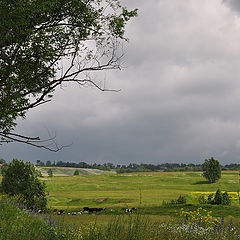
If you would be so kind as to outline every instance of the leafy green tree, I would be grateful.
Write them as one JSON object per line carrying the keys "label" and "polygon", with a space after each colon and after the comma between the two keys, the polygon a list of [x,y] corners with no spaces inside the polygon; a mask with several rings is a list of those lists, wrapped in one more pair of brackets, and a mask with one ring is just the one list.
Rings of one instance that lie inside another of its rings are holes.
{"label": "leafy green tree", "polygon": [[45,191],[46,187],[44,182],[42,182],[38,179],[39,173],[35,168],[35,166],[29,162],[24,163],[24,161],[16,159],[9,163],[9,164],[4,173],[2,181],[2,188],[4,192],[11,196],[15,196],[24,203],[30,208],[42,209],[46,208],[47,202],[46,197],[46,193]]}
{"label": "leafy green tree", "polygon": [[81,85],[91,85],[103,91],[111,89],[103,89],[100,84],[93,80],[91,74],[102,70],[117,69],[121,68],[122,48],[121,40],[127,40],[125,36],[125,25],[131,18],[137,15],[137,10],[129,11],[121,5],[120,0],[43,0],[39,1],[27,0],[5,0],[0,2],[0,107],[0,143],[16,141],[51,150],[59,150],[55,144],[57,149],[53,149],[47,145],[43,145],[39,137],[33,138],[20,135],[13,132],[18,117],[25,117],[28,110],[50,101],[54,90],[58,87],[71,82]]}
{"label": "leafy green tree", "polygon": [[2,176],[4,173],[4,169],[5,171],[6,165],[7,165],[5,160],[1,158],[0,159],[0,165],[1,163],[0,168],[0,175]]}
{"label": "leafy green tree", "polygon": [[213,159],[215,158],[209,158],[211,159],[206,159],[202,166],[203,174],[204,177],[211,183],[215,183],[217,180],[221,178],[221,166],[218,160]]}
{"label": "leafy green tree", "polygon": [[53,177],[53,172],[51,168],[47,170],[48,176],[49,177]]}
{"label": "leafy green tree", "polygon": [[46,166],[49,167],[53,164],[50,163],[52,162],[48,160],[46,163]]}
{"label": "leafy green tree", "polygon": [[7,162],[2,158],[0,158],[0,164],[5,164]]}
{"label": "leafy green tree", "polygon": [[36,166],[45,166],[45,163],[40,160],[37,160],[36,162]]}
{"label": "leafy green tree", "polygon": [[79,175],[79,170],[75,170],[74,175]]}
{"label": "leafy green tree", "polygon": [[7,164],[3,164],[1,167],[1,175],[4,176],[7,168],[9,166]]}

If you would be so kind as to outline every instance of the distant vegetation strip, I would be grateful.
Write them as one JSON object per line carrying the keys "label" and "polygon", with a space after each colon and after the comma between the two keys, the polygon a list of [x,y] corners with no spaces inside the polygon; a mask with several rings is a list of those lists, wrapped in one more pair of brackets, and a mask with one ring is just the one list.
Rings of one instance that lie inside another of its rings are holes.
{"label": "distant vegetation strip", "polygon": [[[148,164],[140,163],[142,164],[131,163],[127,165],[122,164],[122,165],[118,164],[116,165],[112,163],[96,164],[98,163],[91,164],[83,162],[76,163],[74,162],[65,162],[61,161],[55,162],[48,161],[45,163],[37,159],[36,166],[45,167],[59,167],[76,168],[93,169],[97,169],[105,171],[109,171],[113,170],[119,173],[145,172],[162,171],[168,172],[191,171],[202,171],[202,164],[195,164],[191,163],[187,164],[181,163],[169,163],[155,164],[157,165],[152,164]],[[232,163],[231,164],[221,165],[222,170],[235,170],[240,171],[240,164]]]}

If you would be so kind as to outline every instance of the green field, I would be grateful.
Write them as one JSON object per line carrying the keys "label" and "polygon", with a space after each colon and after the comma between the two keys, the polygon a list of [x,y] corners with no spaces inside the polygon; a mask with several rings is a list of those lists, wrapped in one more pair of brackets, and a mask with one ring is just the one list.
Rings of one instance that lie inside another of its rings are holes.
{"label": "green field", "polygon": [[[181,172],[173,173],[155,172],[153,173],[121,174],[95,175],[63,176],[53,177],[45,177],[41,179],[46,182],[49,195],[49,199],[48,203],[49,207],[56,208],[80,209],[85,206],[92,207],[110,207],[114,208],[123,207],[154,207],[162,205],[163,200],[167,201],[178,198],[179,195],[186,195],[188,203],[193,204],[197,203],[198,194],[192,192],[215,192],[219,187],[222,191],[237,192],[239,188],[238,172],[223,172],[222,177],[217,183],[209,184],[205,180],[200,172]],[[234,206],[238,206],[238,201],[236,200],[231,204]]]}
{"label": "green field", "polygon": [[[104,229],[103,233],[108,229],[116,230],[115,225],[110,225],[117,221],[117,227],[121,229],[122,225],[125,229],[130,229],[128,233],[132,233],[131,227],[135,225],[136,229],[135,235],[139,231],[145,234],[145,227],[140,231],[137,227],[146,221],[148,227],[153,226],[152,230],[156,231],[156,226],[164,225],[164,230],[169,223],[175,229],[184,219],[176,214],[179,213],[181,208],[191,213],[198,209],[200,206],[197,200],[200,194],[215,192],[218,188],[222,191],[227,191],[234,197],[231,206],[215,205],[201,205],[202,208],[213,216],[213,219],[224,217],[224,227],[229,230],[229,225],[232,221],[234,226],[239,230],[240,218],[240,205],[236,197],[239,189],[239,173],[235,171],[222,172],[222,177],[217,183],[209,184],[202,176],[202,172],[159,172],[120,174],[108,173],[100,171],[80,169],[80,175],[73,176],[75,168],[52,168],[55,176],[47,177],[45,173],[40,179],[46,183],[48,194],[48,207],[51,209],[65,209],[67,214],[59,215],[55,214],[51,210],[52,217],[58,226],[75,226],[80,228],[83,226],[97,226],[97,229]],[[179,195],[184,195],[187,199],[187,204],[181,205],[176,204],[174,205],[169,204],[163,205],[163,200],[168,202],[179,197]],[[99,213],[79,213],[83,207],[98,207],[107,208],[107,210]],[[135,206],[137,209],[133,214],[125,213],[125,208],[130,208]],[[42,168],[41,173],[47,172],[48,168]],[[76,216],[70,214],[74,211],[78,212]],[[189,239],[191,238],[170,238],[173,239]],[[140,222],[133,223],[137,218]],[[169,237],[173,230],[169,230]],[[228,239],[239,239],[237,238],[225,238]],[[6,229],[8,225],[6,219]],[[178,234],[173,237],[178,237]],[[10,232],[6,230],[6,233]]]}
{"label": "green field", "polygon": [[75,168],[53,167],[37,167],[37,168],[41,173],[44,176],[48,176],[48,170],[51,169],[53,173],[54,176],[72,176],[76,170],[78,170],[80,175],[101,175],[110,174],[114,174],[115,172],[108,171],[104,171],[96,169],[91,169],[79,168]]}

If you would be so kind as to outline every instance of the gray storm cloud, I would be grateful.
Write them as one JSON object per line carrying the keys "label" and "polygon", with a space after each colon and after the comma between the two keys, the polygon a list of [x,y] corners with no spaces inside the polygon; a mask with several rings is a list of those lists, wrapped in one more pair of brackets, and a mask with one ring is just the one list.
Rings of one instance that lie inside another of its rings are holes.
{"label": "gray storm cloud", "polygon": [[234,11],[239,12],[240,12],[240,2],[237,0],[223,0],[224,4],[225,3],[233,9]]}
{"label": "gray storm cloud", "polygon": [[17,144],[8,144],[1,148],[1,157],[9,160],[14,157],[34,161],[38,159],[45,161],[50,160],[124,163],[137,162],[155,163],[170,162],[186,162],[202,163],[205,158],[214,157],[218,158],[222,163],[239,162],[240,146],[240,115],[239,111],[240,95],[240,19],[236,13],[240,7],[239,1],[205,0],[200,1],[190,0],[178,0],[170,1],[166,0],[138,1],[123,1],[131,8],[139,8],[139,16],[130,23],[127,29],[127,35],[130,39],[130,43],[126,47],[125,63],[127,67],[122,71],[104,72],[99,76],[93,77],[106,79],[105,84],[110,88],[123,89],[118,93],[103,93],[93,88],[80,88],[76,86],[70,86],[56,91],[53,102],[29,112],[27,119],[19,122],[18,131],[31,135],[47,135],[47,129],[57,136],[58,143],[63,145],[74,142],[71,146],[57,153],[53,153]]}

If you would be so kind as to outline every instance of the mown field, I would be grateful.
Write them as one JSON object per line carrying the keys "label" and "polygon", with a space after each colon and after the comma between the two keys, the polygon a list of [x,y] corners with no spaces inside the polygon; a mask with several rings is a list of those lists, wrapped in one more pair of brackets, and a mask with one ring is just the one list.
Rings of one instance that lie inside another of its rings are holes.
{"label": "mown field", "polygon": [[[217,183],[209,184],[205,180],[200,172],[185,172],[169,173],[159,172],[157,173],[116,174],[102,175],[87,175],[71,176],[45,177],[41,179],[46,182],[49,195],[49,199],[48,206],[54,208],[60,208],[79,209],[86,206],[91,207],[136,207],[140,205],[143,207],[156,206],[162,205],[163,200],[168,201],[172,199],[176,199],[179,195],[186,195],[188,203],[196,203],[198,195],[196,192],[215,192],[219,187],[222,191],[237,192],[239,188],[238,172],[223,172],[222,177]],[[233,201],[233,205],[238,205],[238,201]]]}

